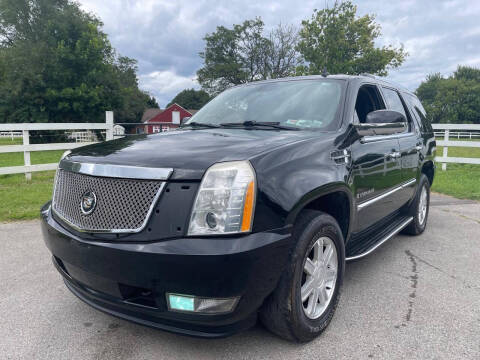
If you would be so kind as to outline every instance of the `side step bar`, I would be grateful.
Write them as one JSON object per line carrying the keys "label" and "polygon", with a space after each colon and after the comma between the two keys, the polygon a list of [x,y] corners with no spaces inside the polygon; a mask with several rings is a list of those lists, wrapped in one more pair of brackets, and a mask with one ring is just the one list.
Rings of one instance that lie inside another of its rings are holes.
{"label": "side step bar", "polygon": [[392,231],[377,242],[370,248],[364,252],[360,254],[349,257],[346,258],[346,261],[350,261],[354,260],[359,259],[368,255],[374,251],[383,244],[397,234],[404,228],[412,221],[413,221],[413,217],[409,217],[392,230]]}

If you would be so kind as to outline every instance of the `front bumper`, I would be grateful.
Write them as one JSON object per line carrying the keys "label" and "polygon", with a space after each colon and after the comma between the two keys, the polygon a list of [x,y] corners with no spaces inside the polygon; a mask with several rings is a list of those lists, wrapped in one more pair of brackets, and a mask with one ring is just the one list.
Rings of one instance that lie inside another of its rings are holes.
{"label": "front bumper", "polygon": [[[291,243],[291,236],[288,229],[233,237],[223,237],[181,238],[144,243],[108,242],[85,240],[69,232],[52,217],[49,204],[42,209],[42,230],[45,242],[52,254],[55,266],[62,275],[67,286],[76,296],[97,309],[122,318],[168,331],[203,337],[224,337],[255,324],[257,311],[265,299],[275,288],[287,261]],[[166,292],[213,298],[241,297],[232,313],[212,315],[172,312],[167,309]]]}

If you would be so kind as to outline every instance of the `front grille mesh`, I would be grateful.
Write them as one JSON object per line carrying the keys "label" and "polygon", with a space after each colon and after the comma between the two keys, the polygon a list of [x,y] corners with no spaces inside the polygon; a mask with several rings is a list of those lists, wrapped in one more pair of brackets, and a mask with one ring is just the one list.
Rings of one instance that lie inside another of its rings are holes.
{"label": "front grille mesh", "polygon": [[[130,231],[134,232],[140,230],[149,215],[149,211],[152,204],[163,185],[161,181],[96,177],[58,169],[53,204],[53,210],[65,220],[81,230],[94,232],[105,231]],[[90,215],[84,215],[81,210],[81,203],[83,195],[88,191],[94,192],[97,200],[95,209]]]}

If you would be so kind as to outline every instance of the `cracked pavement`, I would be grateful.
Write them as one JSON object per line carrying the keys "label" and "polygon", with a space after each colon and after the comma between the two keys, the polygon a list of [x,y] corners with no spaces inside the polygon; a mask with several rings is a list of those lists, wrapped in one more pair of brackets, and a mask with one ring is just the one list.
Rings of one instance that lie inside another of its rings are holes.
{"label": "cracked pavement", "polygon": [[68,291],[50,261],[50,255],[43,243],[38,221],[0,224],[0,312],[2,319],[0,330],[0,359],[7,359],[154,359],[270,358],[281,359],[369,359],[373,358],[404,359],[480,359],[480,202],[465,201],[435,194],[432,198],[427,231],[418,237],[400,235],[393,238],[367,258],[347,264],[342,296],[336,313],[329,327],[319,338],[308,344],[299,345],[286,342],[270,334],[259,325],[250,330],[226,339],[206,340],[171,334],[127,322],[102,313],[83,303]]}

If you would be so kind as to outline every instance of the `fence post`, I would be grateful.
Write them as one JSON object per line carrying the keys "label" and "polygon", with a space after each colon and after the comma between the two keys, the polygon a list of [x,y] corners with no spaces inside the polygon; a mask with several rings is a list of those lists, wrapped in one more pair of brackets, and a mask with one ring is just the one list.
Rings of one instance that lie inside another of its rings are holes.
{"label": "fence post", "polygon": [[106,132],[106,140],[109,141],[114,139],[113,132],[113,126],[114,118],[113,111],[106,111],[106,123],[107,127]]}
{"label": "fence post", "polygon": [[[29,166],[31,165],[30,152],[31,151],[24,151],[24,164],[25,166]],[[29,131],[27,130],[23,130],[23,145],[29,145]],[[24,174],[26,175],[25,176],[27,181],[30,181],[31,179],[32,174],[28,172]]]}
{"label": "fence post", "polygon": [[[448,146],[444,146],[443,149],[443,157],[445,157],[445,159],[448,155]],[[448,128],[445,132],[444,141],[449,141],[449,131]],[[442,163],[442,171],[445,171],[447,169],[447,165],[446,163]]]}

